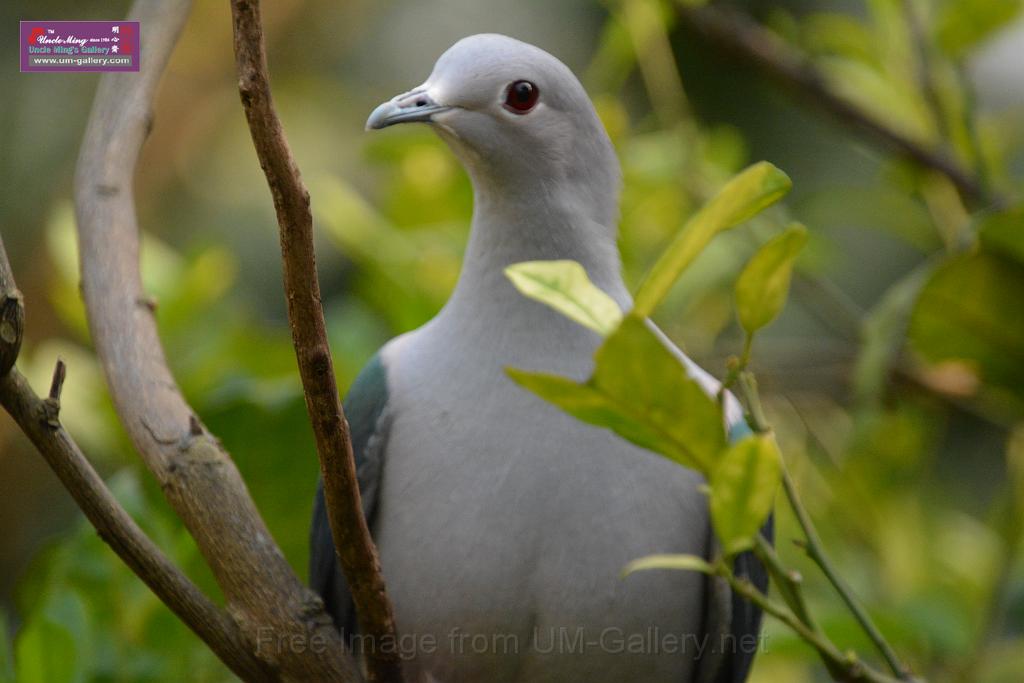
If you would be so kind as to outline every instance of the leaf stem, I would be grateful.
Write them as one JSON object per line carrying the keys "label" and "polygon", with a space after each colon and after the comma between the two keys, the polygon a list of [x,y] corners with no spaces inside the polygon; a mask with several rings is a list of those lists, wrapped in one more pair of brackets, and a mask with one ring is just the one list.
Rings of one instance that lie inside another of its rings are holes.
{"label": "leaf stem", "polygon": [[754,335],[748,331],[745,335],[744,344],[738,367],[740,371],[746,370],[750,360]]}

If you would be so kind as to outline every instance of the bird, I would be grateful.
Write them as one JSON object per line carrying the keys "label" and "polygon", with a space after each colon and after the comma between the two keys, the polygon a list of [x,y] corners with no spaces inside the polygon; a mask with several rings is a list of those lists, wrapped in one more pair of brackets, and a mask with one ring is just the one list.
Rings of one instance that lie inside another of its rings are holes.
{"label": "bird", "polygon": [[[441,54],[425,83],[378,106],[367,119],[367,131],[414,122],[429,124],[465,167],[473,188],[473,215],[464,261],[452,295],[432,320],[385,343],[358,375],[344,399],[363,504],[395,612],[407,680],[449,682],[644,681],[682,683],[738,683],[748,676],[760,628],[761,611],[728,591],[728,586],[695,572],[651,571],[621,577],[627,562],[651,553],[688,553],[710,557],[716,550],[700,474],[631,444],[607,430],[580,422],[515,384],[504,371],[510,367],[586,379],[601,337],[519,293],[502,272],[510,263],[567,258],[581,263],[592,281],[627,311],[633,303],[622,277],[617,241],[621,172],[616,152],[583,86],[569,68],[542,48],[497,33],[465,37]],[[347,639],[356,634],[355,608],[336,559],[320,482],[316,493],[311,534],[310,583]],[[648,323],[709,395],[721,385]],[[768,581],[763,567],[748,553],[737,557],[735,571],[764,589]],[[727,395],[724,427],[734,437],[749,432],[737,400]]]}

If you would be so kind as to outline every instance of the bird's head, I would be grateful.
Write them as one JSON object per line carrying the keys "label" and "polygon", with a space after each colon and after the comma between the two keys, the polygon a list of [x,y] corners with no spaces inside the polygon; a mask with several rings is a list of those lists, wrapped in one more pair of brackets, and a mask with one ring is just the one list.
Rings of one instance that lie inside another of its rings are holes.
{"label": "bird's head", "polygon": [[376,107],[366,123],[367,129],[378,129],[400,123],[429,122],[465,164],[478,192],[491,197],[514,198],[550,194],[554,188],[565,189],[590,212],[594,219],[606,224],[614,222],[621,174],[615,152],[586,92],[570,69],[550,54],[530,44],[497,34],[479,34],[459,40],[438,59],[428,79],[421,85]]}

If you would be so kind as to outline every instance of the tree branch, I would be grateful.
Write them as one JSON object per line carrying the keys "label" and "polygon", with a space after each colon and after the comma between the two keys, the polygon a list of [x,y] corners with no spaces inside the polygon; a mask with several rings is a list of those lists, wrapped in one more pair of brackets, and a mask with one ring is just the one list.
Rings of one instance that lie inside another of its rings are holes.
{"label": "tree branch", "polygon": [[708,40],[715,47],[751,65],[773,80],[806,99],[838,120],[881,145],[925,168],[929,168],[949,178],[966,200],[977,203],[1001,206],[1006,203],[1005,198],[990,193],[979,178],[943,151],[930,148],[889,127],[834,91],[824,76],[803,53],[781,40],[773,33],[739,12],[718,7],[693,7],[676,2],[676,11],[685,25]]}
{"label": "tree branch", "polygon": [[347,421],[344,417],[335,380],[317,276],[309,195],[293,158],[272,101],[258,0],[232,0],[234,43],[239,91],[255,148],[272,195],[279,227],[288,313],[306,404],[315,436],[323,480],[326,506],[336,552],[353,598],[361,632],[372,645],[365,653],[370,678],[381,683],[401,680],[401,664],[396,648],[380,648],[382,644],[396,642],[394,621],[377,554],[362,509]]}
{"label": "tree branch", "polygon": [[189,0],[136,0],[129,17],[141,21],[143,56],[140,73],[107,73],[101,78],[76,169],[75,186],[83,290],[91,334],[118,413],[137,450],[160,484],[166,498],[191,533],[225,597],[226,610],[241,631],[250,651],[282,680],[359,680],[360,676],[319,600],[294,574],[260,516],[233,461],[215,438],[208,434],[182,396],[167,365],[153,315],[141,283],[138,260],[139,241],[132,187],[135,164],[151,123],[150,109],[158,81],[189,11]]}

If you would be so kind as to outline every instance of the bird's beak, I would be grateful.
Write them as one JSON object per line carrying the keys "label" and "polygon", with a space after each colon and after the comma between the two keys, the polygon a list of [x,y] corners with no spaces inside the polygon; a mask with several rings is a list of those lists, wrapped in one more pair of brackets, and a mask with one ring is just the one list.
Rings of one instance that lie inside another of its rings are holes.
{"label": "bird's beak", "polygon": [[421,86],[406,93],[399,95],[380,105],[370,115],[365,125],[366,130],[381,129],[395,124],[411,122],[431,122],[434,115],[450,110],[453,107],[440,104],[433,99],[426,88]]}

